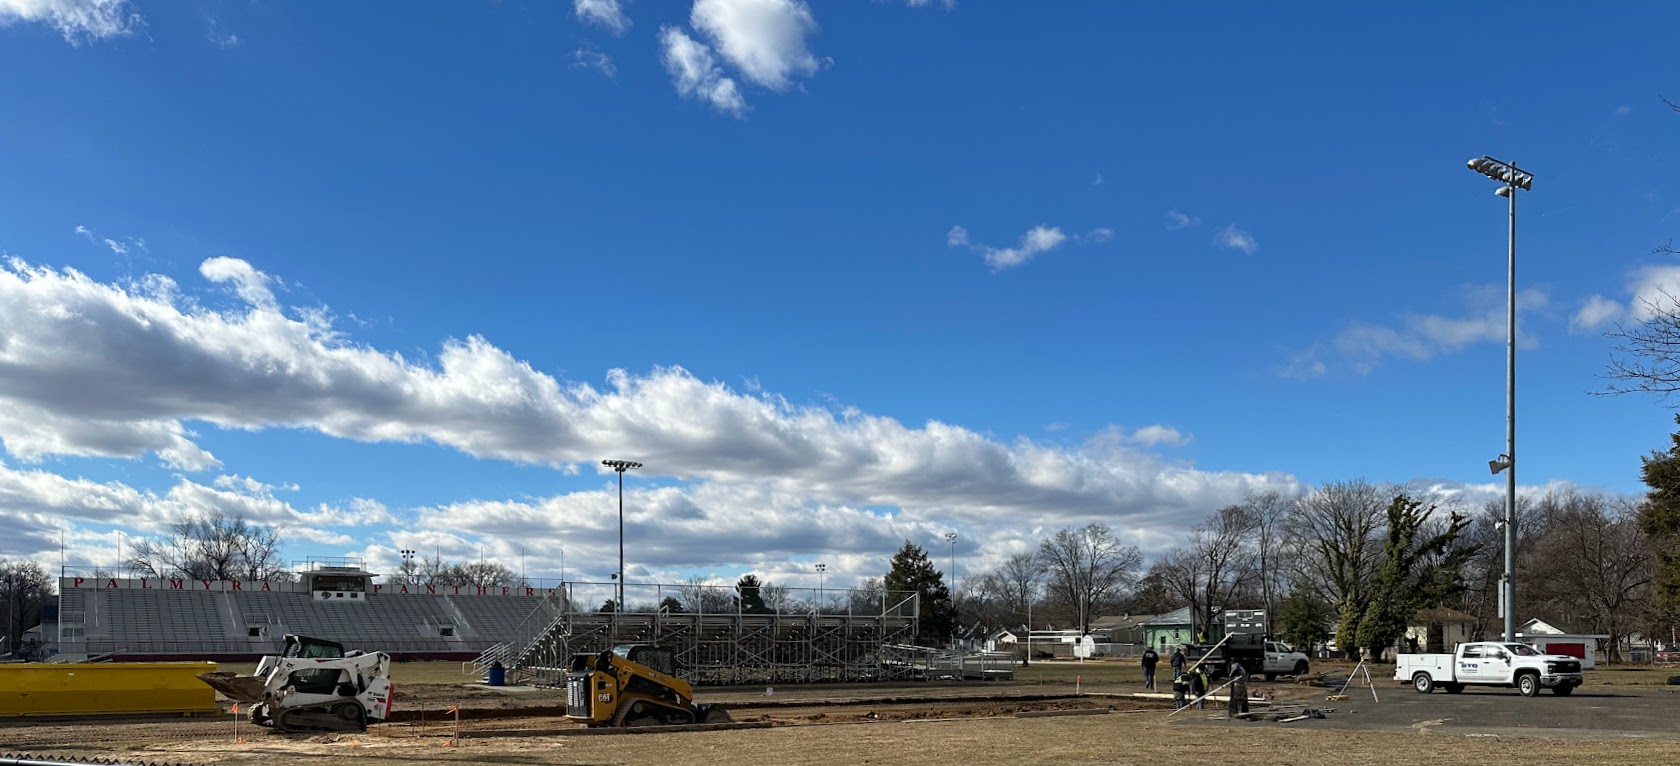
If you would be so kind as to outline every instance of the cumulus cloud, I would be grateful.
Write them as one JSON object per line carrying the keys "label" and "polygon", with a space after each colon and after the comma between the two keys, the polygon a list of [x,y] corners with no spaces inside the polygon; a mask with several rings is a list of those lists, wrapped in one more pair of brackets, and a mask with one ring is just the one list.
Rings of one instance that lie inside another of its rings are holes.
{"label": "cumulus cloud", "polygon": [[1040,225],[1028,230],[1021,238],[1017,246],[1008,248],[996,248],[972,242],[966,229],[956,225],[947,233],[947,245],[953,247],[965,247],[979,253],[994,272],[1021,265],[1038,255],[1053,250],[1070,238],[1058,228]]}
{"label": "cumulus cloud", "polygon": [[1571,318],[1570,329],[1574,332],[1594,331],[1603,328],[1623,316],[1626,310],[1619,302],[1595,294],[1587,299]]}
{"label": "cumulus cloud", "polygon": [[1194,216],[1175,210],[1169,210],[1165,215],[1166,226],[1168,230],[1176,230],[1188,228],[1200,224],[1200,219]]}
{"label": "cumulus cloud", "polygon": [[1183,434],[1174,428],[1162,425],[1150,425],[1139,429],[1132,435],[1131,440],[1139,445],[1150,447],[1163,445],[1170,446],[1182,446],[1190,443],[1191,437]]}
{"label": "cumulus cloud", "polygon": [[1084,239],[1089,242],[1096,243],[1105,243],[1113,240],[1115,233],[1112,229],[1105,227],[1100,227],[1089,230],[1084,236]]}
{"label": "cumulus cloud", "polygon": [[662,27],[660,35],[664,63],[679,94],[705,102],[723,112],[739,117],[746,111],[746,104],[739,88],[733,79],[726,76],[716,62],[711,50],[679,29],[672,27]]}
{"label": "cumulus cloud", "polygon": [[1219,234],[1215,241],[1221,246],[1242,251],[1247,255],[1252,255],[1257,249],[1258,245],[1252,234],[1233,225],[1227,225]]}
{"label": "cumulus cloud", "polygon": [[[1424,362],[1442,354],[1456,352],[1476,342],[1505,342],[1508,334],[1504,287],[1488,286],[1466,290],[1465,301],[1470,308],[1468,315],[1452,317],[1430,314],[1405,315],[1396,327],[1365,322],[1350,322],[1333,338],[1293,355],[1279,371],[1285,378],[1308,378],[1322,376],[1334,370],[1343,370],[1361,375],[1372,373],[1383,359],[1392,357]],[[1542,289],[1529,289],[1518,293],[1518,313],[1546,308],[1550,297]],[[1519,332],[1519,345],[1531,347],[1539,344],[1530,336]]]}
{"label": "cumulus cloud", "polygon": [[[765,391],[744,393],[674,368],[608,372],[605,387],[556,380],[478,336],[446,343],[430,364],[350,342],[331,328],[287,312],[268,287],[276,280],[242,260],[217,258],[198,270],[208,282],[230,286],[243,303],[217,311],[160,276],[107,285],[75,272],[12,262],[0,274],[0,412],[7,451],[21,438],[35,454],[162,455],[177,462],[214,461],[194,444],[185,422],[249,430],[302,429],[360,442],[437,444],[475,457],[564,467],[593,466],[601,454],[631,454],[648,465],[643,474],[676,478],[684,486],[649,489],[645,507],[626,518],[673,548],[666,563],[680,565],[684,535],[749,535],[773,552],[813,545],[812,526],[831,537],[822,547],[875,546],[886,556],[904,536],[949,523],[984,527],[1002,514],[1050,525],[1101,519],[1126,528],[1170,528],[1254,489],[1296,487],[1286,474],[1199,471],[1138,449],[1187,439],[1164,425],[1139,429],[1126,441],[1057,446],[1021,439],[1007,442],[955,425],[932,420],[918,426],[852,410],[796,405]],[[64,511],[77,520],[106,521],[123,512],[162,519],[170,508],[220,508],[255,520],[309,530],[315,540],[338,540],[339,527],[390,522],[390,512],[372,501],[353,500],[299,511],[279,496],[293,488],[231,473],[205,484],[182,478],[164,495],[25,471],[6,471],[0,479],[45,485],[31,500],[0,507]],[[447,507],[451,523],[518,542],[525,525],[559,524],[608,536],[613,520],[605,480],[600,490],[541,500],[476,501]],[[1056,236],[1025,237],[1026,247],[1048,247]]]}
{"label": "cumulus cloud", "polygon": [[133,11],[127,0],[0,0],[0,27],[21,22],[43,23],[58,31],[66,41],[74,45],[132,34],[141,23],[139,15]]}
{"label": "cumulus cloud", "polygon": [[694,0],[689,21],[732,66],[751,82],[776,91],[787,90],[794,77],[815,74],[821,63],[807,48],[805,37],[817,29],[815,18],[808,6],[800,0]]}
{"label": "cumulus cloud", "polygon": [[586,23],[600,26],[610,31],[615,35],[621,35],[630,29],[632,22],[625,13],[620,0],[574,0],[574,11],[578,19]]}

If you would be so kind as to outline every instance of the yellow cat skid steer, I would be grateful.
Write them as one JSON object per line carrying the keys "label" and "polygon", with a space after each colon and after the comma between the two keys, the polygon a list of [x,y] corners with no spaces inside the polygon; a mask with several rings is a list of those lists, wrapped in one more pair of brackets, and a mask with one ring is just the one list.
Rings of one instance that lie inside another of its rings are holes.
{"label": "yellow cat skid steer", "polygon": [[670,649],[644,644],[625,644],[597,654],[575,654],[567,672],[567,717],[591,727],[635,727],[732,722],[730,715],[719,706],[694,704],[692,684],[676,676],[675,656]]}

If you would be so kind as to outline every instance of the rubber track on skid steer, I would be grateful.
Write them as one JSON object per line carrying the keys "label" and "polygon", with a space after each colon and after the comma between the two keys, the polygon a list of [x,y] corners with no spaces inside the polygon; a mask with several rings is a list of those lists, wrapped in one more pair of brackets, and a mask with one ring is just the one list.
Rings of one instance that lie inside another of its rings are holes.
{"label": "rubber track on skid steer", "polygon": [[359,733],[365,731],[365,711],[356,719],[347,719],[337,714],[333,709],[347,705],[353,706],[360,710],[360,704],[348,697],[343,700],[318,703],[275,711],[273,718],[275,731],[288,734],[333,733]]}
{"label": "rubber track on skid steer", "polygon": [[195,764],[159,761],[141,761],[125,759],[112,759],[96,757],[54,756],[51,757],[17,753],[0,753],[0,766],[196,766]]}

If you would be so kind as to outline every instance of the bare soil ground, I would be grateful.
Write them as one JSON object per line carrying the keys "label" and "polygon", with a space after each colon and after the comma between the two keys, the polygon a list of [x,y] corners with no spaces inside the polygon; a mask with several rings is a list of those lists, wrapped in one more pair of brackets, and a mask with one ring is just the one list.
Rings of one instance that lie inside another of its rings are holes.
{"label": "bare soil ground", "polygon": [[[586,737],[552,736],[473,738],[473,732],[566,730],[578,727],[557,715],[562,701],[557,690],[487,687],[462,674],[456,663],[403,663],[393,669],[404,719],[357,735],[281,736],[242,726],[243,743],[234,742],[231,718],[157,721],[23,722],[0,726],[0,751],[258,766],[312,766],[351,761],[368,766],[405,766],[422,763],[499,764],[639,764],[665,762],[704,764],[910,764],[919,766],[960,760],[968,764],[1164,762],[1241,759],[1315,766],[1409,763],[1431,757],[1458,762],[1505,762],[1523,753],[1528,760],[1624,766],[1674,762],[1672,739],[1534,731],[1519,737],[1485,731],[1467,734],[1402,723],[1378,731],[1359,726],[1354,715],[1288,724],[1210,721],[1223,705],[1166,718],[1171,703],[1122,697],[1141,690],[1142,673],[1133,660],[1034,664],[1009,682],[842,685],[700,688],[699,701],[725,704],[737,721],[771,721],[770,729]],[[1582,691],[1637,692],[1647,696],[1628,703],[1636,708],[1680,706],[1656,689],[1672,673],[1665,668],[1593,672]],[[1322,700],[1326,690],[1281,680],[1274,684],[1255,682],[1282,702]],[[1103,710],[1106,714],[1017,719],[1017,712]],[[467,710],[460,741],[441,711],[450,704]],[[1389,678],[1391,668],[1372,671],[1380,690],[1411,694]],[[1591,706],[1583,698],[1527,700],[1513,695],[1512,707],[1539,702]],[[1313,670],[1350,669],[1332,663]],[[1071,698],[1075,685],[1088,696]]]}

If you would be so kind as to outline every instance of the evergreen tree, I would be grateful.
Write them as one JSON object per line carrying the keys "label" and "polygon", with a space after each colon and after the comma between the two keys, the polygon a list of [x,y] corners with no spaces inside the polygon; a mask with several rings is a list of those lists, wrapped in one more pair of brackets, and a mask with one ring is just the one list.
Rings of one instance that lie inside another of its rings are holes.
{"label": "evergreen tree", "polygon": [[1368,649],[1372,660],[1380,660],[1382,652],[1400,639],[1414,613],[1422,608],[1437,606],[1464,589],[1457,574],[1476,549],[1471,546],[1454,546],[1460,534],[1470,523],[1469,519],[1454,512],[1445,527],[1430,531],[1426,526],[1435,509],[1400,493],[1391,502],[1387,510],[1387,537],[1383,552],[1383,565],[1359,615],[1352,638],[1355,643],[1342,644]]}
{"label": "evergreen tree", "polygon": [[[1680,611],[1680,431],[1670,435],[1671,445],[1667,452],[1657,451],[1642,459],[1641,477],[1645,484],[1651,488],[1639,509],[1638,526],[1650,540],[1657,557],[1657,569],[1654,580],[1655,592],[1654,612],[1658,615],[1673,615]],[[1680,416],[1676,416],[1676,422],[1680,425]]]}
{"label": "evergreen tree", "polygon": [[883,579],[883,584],[891,599],[901,597],[902,592],[912,591],[919,594],[919,643],[931,646],[945,645],[952,641],[956,625],[956,614],[949,591],[943,580],[943,574],[935,568],[924,550],[907,540],[893,559],[891,569]]}
{"label": "evergreen tree", "polygon": [[741,577],[736,586],[739,595],[740,611],[745,614],[766,614],[772,611],[765,603],[761,593],[762,584],[756,576],[750,573]]}
{"label": "evergreen tree", "polygon": [[1277,621],[1281,638],[1286,642],[1299,648],[1327,638],[1332,615],[1330,608],[1304,588],[1297,587],[1292,589],[1281,605]]}

